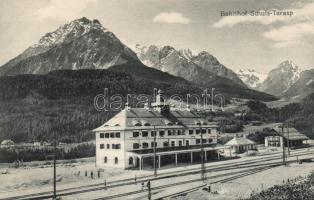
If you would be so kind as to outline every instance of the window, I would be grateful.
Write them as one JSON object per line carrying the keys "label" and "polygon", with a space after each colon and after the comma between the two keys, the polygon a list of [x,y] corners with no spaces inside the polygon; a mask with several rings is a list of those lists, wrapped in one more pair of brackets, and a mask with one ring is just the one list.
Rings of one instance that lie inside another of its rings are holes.
{"label": "window", "polygon": [[139,132],[133,132],[133,137],[139,137]]}
{"label": "window", "polygon": [[109,138],[109,133],[105,133],[105,138]]}
{"label": "window", "polygon": [[159,131],[160,138],[161,136],[162,138],[165,134],[165,131]]}
{"label": "window", "polygon": [[100,138],[104,138],[104,133],[100,133]]}
{"label": "window", "polygon": [[194,132],[194,130],[189,130],[189,134],[192,135]]}
{"label": "window", "polygon": [[175,145],[175,141],[171,141],[171,146],[174,147]]}
{"label": "window", "polygon": [[186,140],[186,146],[189,146],[189,140]]}
{"label": "window", "polygon": [[142,144],[142,148],[148,148],[149,144],[145,142],[143,143]]}
{"label": "window", "polygon": [[120,149],[121,147],[121,145],[119,144],[112,144],[112,149]]}
{"label": "window", "polygon": [[151,142],[151,147],[157,147],[157,142]]}
{"label": "window", "polygon": [[196,134],[200,134],[200,130],[198,128],[196,131]]}
{"label": "window", "polygon": [[110,149],[110,144],[107,144],[107,149]]}
{"label": "window", "polygon": [[208,129],[208,134],[211,134],[211,129]]}
{"label": "window", "polygon": [[104,149],[104,144],[100,144],[100,149]]}
{"label": "window", "polygon": [[154,137],[156,136],[156,131],[151,131],[151,136]]}
{"label": "window", "polygon": [[114,160],[115,164],[118,164],[118,159],[119,158],[115,157],[115,162]]}
{"label": "window", "polygon": [[114,138],[115,134],[116,133],[110,133],[110,138]]}
{"label": "window", "polygon": [[200,139],[196,139],[196,144],[200,144]]}
{"label": "window", "polygon": [[104,163],[107,163],[107,157],[105,155],[104,159]]}
{"label": "window", "polygon": [[180,139],[179,144],[179,146],[182,146],[182,141]]}
{"label": "window", "polygon": [[115,134],[116,138],[120,138],[120,132],[118,132]]}
{"label": "window", "polygon": [[168,135],[171,136],[172,134],[172,130],[168,130]]}
{"label": "window", "polygon": [[206,133],[206,129],[201,129],[202,134],[203,133]]}
{"label": "window", "polygon": [[166,141],[164,142],[163,143],[163,147],[168,147],[169,145],[170,144]]}
{"label": "window", "polygon": [[133,149],[139,149],[140,146],[139,143],[133,143]]}
{"label": "window", "polygon": [[142,137],[148,137],[148,131],[143,131],[142,133]]}
{"label": "window", "polygon": [[208,143],[210,143],[214,141],[212,140],[214,139],[210,138],[208,139]]}
{"label": "window", "polygon": [[133,157],[130,157],[129,160],[129,165],[133,165]]}
{"label": "window", "polygon": [[177,134],[178,132],[178,135],[185,135],[183,130],[178,130]]}
{"label": "window", "polygon": [[202,143],[206,143],[208,141],[206,139],[202,139]]}

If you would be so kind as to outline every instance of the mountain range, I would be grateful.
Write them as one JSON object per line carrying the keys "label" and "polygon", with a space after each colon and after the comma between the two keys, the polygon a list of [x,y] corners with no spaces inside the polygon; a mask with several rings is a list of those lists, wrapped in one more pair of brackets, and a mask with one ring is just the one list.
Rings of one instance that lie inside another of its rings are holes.
{"label": "mountain range", "polygon": [[107,69],[125,73],[147,79],[154,79],[159,76],[159,81],[176,83],[179,77],[188,81],[196,87],[205,88],[216,88],[216,91],[229,96],[267,100],[276,99],[270,95],[250,89],[242,82],[234,72],[223,65],[213,56],[204,51],[196,55],[192,54],[191,50],[177,50],[170,46],[165,46],[161,48],[154,46],[139,48],[136,50],[137,54],[124,44],[111,32],[102,26],[98,20],[90,20],[84,17],[75,20],[64,25],[52,32],[46,34],[40,39],[38,43],[28,48],[22,53],[5,64],[0,69],[0,76],[24,74],[46,74],[49,72],[57,70],[100,69]]}
{"label": "mountain range", "polygon": [[[142,46],[138,44],[132,48],[136,53],[139,59],[145,64],[150,67],[166,72],[175,76],[178,76],[195,83],[200,84],[207,84],[206,79],[215,79],[224,78],[228,79],[238,85],[243,87],[247,87],[238,76],[234,72],[223,65],[212,55],[205,51],[195,54],[189,49],[176,49],[172,46],[168,46],[158,47],[154,45],[146,46]],[[199,79],[202,75],[204,78]]]}
{"label": "mountain range", "polygon": [[313,82],[314,80],[314,69],[305,70],[290,60],[287,60],[280,63],[276,68],[272,70],[267,74],[258,73],[254,70],[249,69],[243,70],[239,70],[237,73],[239,77],[246,84],[251,88],[288,100],[293,98],[293,101],[302,99],[314,92]]}
{"label": "mountain range", "polygon": [[278,68],[271,71],[267,78],[253,71],[242,71],[237,74],[219,62],[217,58],[205,51],[194,53],[188,49],[176,49],[170,46],[159,47],[152,45],[147,47],[139,45],[130,48],[124,44],[111,32],[102,26],[98,20],[90,20],[84,17],[68,23],[51,32],[46,34],[35,44],[7,63],[0,67],[0,140],[10,138],[16,141],[38,141],[52,139],[51,130],[58,129],[60,141],[65,142],[77,142],[89,140],[93,138],[89,131],[116,114],[112,111],[106,112],[96,112],[94,105],[94,97],[99,94],[103,94],[104,88],[108,88],[110,94],[120,94],[124,96],[130,93],[135,94],[152,94],[155,88],[160,88],[168,95],[177,94],[183,96],[187,94],[200,94],[204,88],[215,88],[215,94],[221,93],[227,97],[234,97],[267,101],[275,101],[278,94],[293,97],[301,93],[308,94],[313,91],[314,85],[313,80],[314,70],[300,72],[299,67],[289,61],[281,63]]}

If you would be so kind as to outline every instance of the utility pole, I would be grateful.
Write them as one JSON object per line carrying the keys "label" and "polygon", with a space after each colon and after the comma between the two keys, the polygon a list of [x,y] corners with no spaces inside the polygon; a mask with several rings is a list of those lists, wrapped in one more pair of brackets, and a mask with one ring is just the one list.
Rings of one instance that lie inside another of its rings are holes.
{"label": "utility pole", "polygon": [[283,141],[282,146],[283,150],[282,148],[283,152],[283,165],[286,165],[285,154],[285,148],[284,135],[284,128],[282,124],[282,139]]}
{"label": "utility pole", "polygon": [[54,155],[53,170],[53,198],[54,200],[57,199],[56,190],[56,155],[57,157],[56,148],[57,143],[56,138],[56,131],[54,131]]}
{"label": "utility pole", "polygon": [[201,125],[200,123],[200,127],[201,141],[201,156],[200,154],[201,158],[201,177],[202,181],[205,181],[205,172],[204,159],[204,155],[203,140],[203,134]]}
{"label": "utility pole", "polygon": [[153,127],[154,127],[153,131],[154,129],[154,138],[153,142],[154,146],[153,148],[154,154],[154,163],[153,161],[154,167],[154,177],[157,177],[157,173],[156,160],[156,145],[157,147],[156,142],[156,137],[157,133],[155,128],[155,124]]}
{"label": "utility pole", "polygon": [[151,184],[149,179],[147,183],[148,193],[148,200],[151,200]]}
{"label": "utility pole", "polygon": [[290,143],[289,132],[290,122],[288,122],[287,127],[287,134],[288,138],[287,143],[288,152],[288,156],[290,156]]}

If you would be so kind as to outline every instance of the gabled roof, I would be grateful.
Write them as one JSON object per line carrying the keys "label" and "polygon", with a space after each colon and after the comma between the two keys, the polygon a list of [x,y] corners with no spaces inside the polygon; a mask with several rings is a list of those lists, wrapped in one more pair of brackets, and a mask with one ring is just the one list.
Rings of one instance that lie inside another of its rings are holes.
{"label": "gabled roof", "polygon": [[225,145],[231,146],[235,146],[246,145],[256,144],[255,142],[246,138],[242,137],[234,137],[232,140],[228,141]]}
{"label": "gabled roof", "polygon": [[286,139],[293,140],[308,140],[309,138],[305,135],[301,133],[294,128],[284,128],[282,131],[282,128],[278,126],[272,129],[273,130],[279,135],[282,136]]}
{"label": "gabled roof", "polygon": [[130,128],[150,128],[154,126],[157,127],[169,127],[176,128],[193,127],[197,127],[201,126],[204,127],[208,126],[212,126],[216,127],[216,123],[212,122],[209,122],[201,117],[196,113],[192,111],[184,110],[170,110],[167,112],[163,113],[159,111],[151,109],[145,108],[126,108],[120,112],[113,117],[108,121],[101,126],[93,130],[94,131],[119,130]]}

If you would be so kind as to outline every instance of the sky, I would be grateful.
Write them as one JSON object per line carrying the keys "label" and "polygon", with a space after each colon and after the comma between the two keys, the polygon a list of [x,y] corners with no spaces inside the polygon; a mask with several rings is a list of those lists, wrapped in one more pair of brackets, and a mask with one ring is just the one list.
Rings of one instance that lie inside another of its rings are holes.
{"label": "sky", "polygon": [[[45,0],[0,0],[0,56],[0,65],[4,64],[38,41],[45,33],[53,31],[67,22],[84,16],[90,19],[98,19],[104,27],[110,30],[127,45],[139,44],[144,45],[154,44],[159,46],[168,45],[178,48],[188,48],[197,53],[204,50],[215,56],[220,62],[232,70],[245,69],[254,69],[265,74],[285,60],[291,60],[302,68],[314,68],[314,0],[308,0],[297,1],[293,0],[171,0]],[[286,15],[254,16],[248,14],[240,16],[221,16],[221,12],[229,12],[251,13],[251,11],[262,13],[266,11],[270,13],[274,10],[278,13],[294,13]]]}

